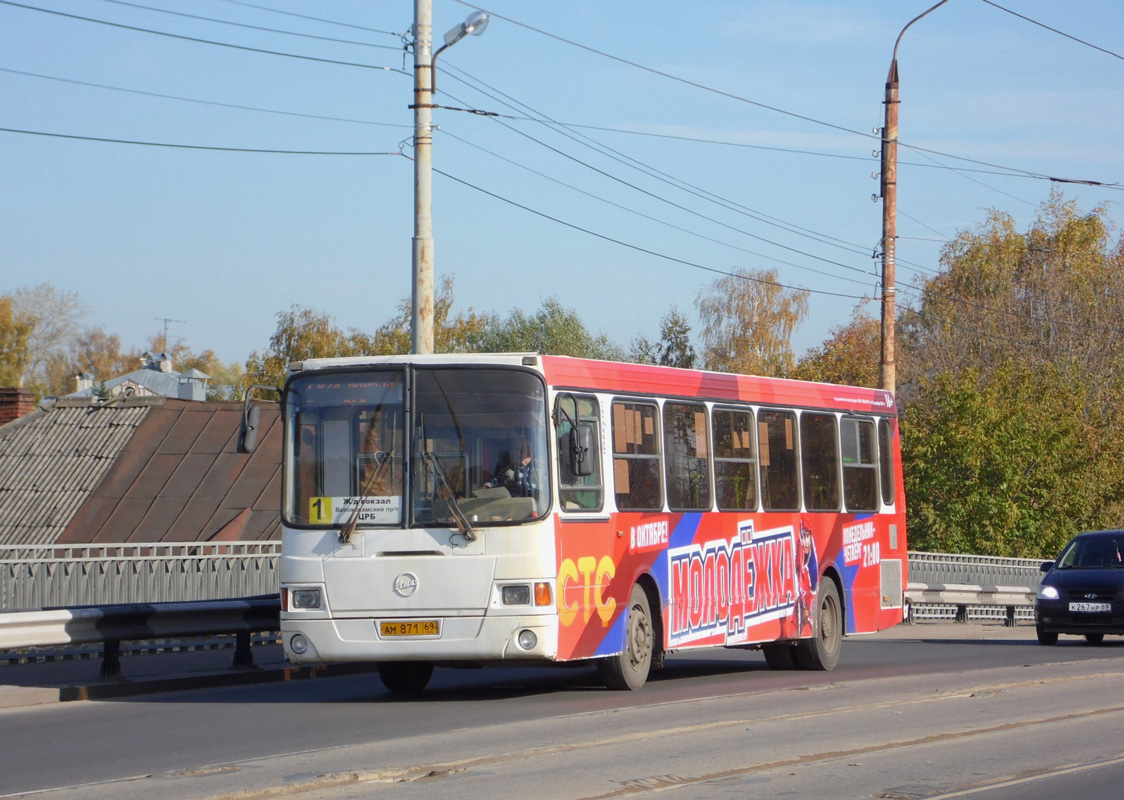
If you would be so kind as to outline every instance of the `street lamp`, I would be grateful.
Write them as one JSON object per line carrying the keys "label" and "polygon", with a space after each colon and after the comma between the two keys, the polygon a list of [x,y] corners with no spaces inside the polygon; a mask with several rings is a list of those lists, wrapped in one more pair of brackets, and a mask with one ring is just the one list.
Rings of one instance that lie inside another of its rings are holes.
{"label": "street lamp", "polygon": [[434,350],[434,295],[432,217],[432,116],[435,79],[434,61],[439,54],[468,35],[480,35],[486,27],[489,17],[485,12],[475,11],[444,36],[444,45],[431,55],[432,35],[432,0],[415,0],[414,50],[415,56],[414,117],[415,121],[414,151],[415,205],[414,214],[411,352],[415,354],[432,354]]}
{"label": "street lamp", "polygon": [[942,0],[912,20],[903,28],[895,43],[892,60],[885,87],[885,122],[882,132],[881,173],[881,194],[883,201],[882,270],[881,349],[879,372],[881,388],[893,393],[896,388],[896,367],[894,359],[895,335],[895,293],[896,217],[899,84],[897,60],[898,47],[906,30],[916,22],[949,0]]}

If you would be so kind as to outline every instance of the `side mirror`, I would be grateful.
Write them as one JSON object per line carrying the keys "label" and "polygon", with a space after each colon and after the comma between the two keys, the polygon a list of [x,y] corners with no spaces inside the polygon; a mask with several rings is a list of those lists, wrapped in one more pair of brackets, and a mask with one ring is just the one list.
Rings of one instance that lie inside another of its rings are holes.
{"label": "side mirror", "polygon": [[280,395],[280,390],[275,387],[263,385],[252,385],[245,390],[243,402],[243,415],[241,433],[239,443],[239,451],[248,454],[253,453],[257,447],[261,410],[260,406],[250,405],[250,398],[254,389],[261,389],[276,392]]}
{"label": "side mirror", "polygon": [[1051,561],[1047,561],[1040,564],[1039,568],[1040,572],[1045,573],[1049,572],[1052,568],[1055,562]]}
{"label": "side mirror", "polygon": [[571,429],[569,436],[570,464],[570,470],[573,475],[579,477],[594,475],[594,459],[597,455],[595,448],[594,432],[592,426],[587,424],[579,424]]}

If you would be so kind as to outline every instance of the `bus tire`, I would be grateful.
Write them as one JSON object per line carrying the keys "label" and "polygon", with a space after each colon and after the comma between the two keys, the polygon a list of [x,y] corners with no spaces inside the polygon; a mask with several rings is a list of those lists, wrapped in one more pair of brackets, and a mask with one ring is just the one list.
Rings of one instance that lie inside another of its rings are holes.
{"label": "bus tire", "polygon": [[820,582],[813,619],[813,637],[799,641],[794,649],[794,656],[798,667],[805,670],[832,671],[837,664],[841,653],[843,625],[842,609],[837,588],[833,580],[825,576]]}
{"label": "bus tire", "polygon": [[379,662],[378,667],[379,676],[387,690],[396,694],[416,694],[422,692],[428,684],[434,671],[434,665],[428,662],[403,661],[405,662]]}
{"label": "bus tire", "polygon": [[796,668],[795,651],[796,647],[788,643],[762,645],[761,649],[764,655],[768,667],[773,670],[792,670]]}
{"label": "bus tire", "polygon": [[600,676],[608,688],[615,690],[639,690],[646,682],[651,668],[655,643],[654,634],[655,628],[646,591],[637,583],[632,589],[627,612],[624,650],[619,654],[602,660],[599,664]]}

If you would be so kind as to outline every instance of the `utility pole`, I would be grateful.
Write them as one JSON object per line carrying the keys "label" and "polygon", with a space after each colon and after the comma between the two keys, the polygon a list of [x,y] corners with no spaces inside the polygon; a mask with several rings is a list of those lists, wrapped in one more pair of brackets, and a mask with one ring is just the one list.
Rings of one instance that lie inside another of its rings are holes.
{"label": "utility pole", "polygon": [[892,60],[885,87],[885,118],[882,133],[881,168],[881,195],[883,202],[882,245],[881,355],[879,368],[880,388],[892,393],[896,391],[895,340],[895,304],[896,284],[895,269],[896,245],[897,167],[899,94],[899,81],[897,53],[902,38],[910,26],[949,0],[942,0],[912,20],[902,30],[895,43]]}
{"label": "utility pole", "polygon": [[896,283],[895,270],[898,122],[899,93],[898,72],[895,46],[895,56],[892,62],[885,87],[885,118],[882,133],[881,168],[881,194],[883,202],[882,229],[882,293],[881,316],[881,352],[879,368],[880,388],[894,394],[896,387],[896,367],[894,358],[895,340],[895,305]]}
{"label": "utility pole", "polygon": [[415,0],[414,45],[414,175],[414,234],[412,242],[413,287],[412,294],[411,349],[412,354],[432,354],[434,350],[434,276],[432,215],[432,0]]}

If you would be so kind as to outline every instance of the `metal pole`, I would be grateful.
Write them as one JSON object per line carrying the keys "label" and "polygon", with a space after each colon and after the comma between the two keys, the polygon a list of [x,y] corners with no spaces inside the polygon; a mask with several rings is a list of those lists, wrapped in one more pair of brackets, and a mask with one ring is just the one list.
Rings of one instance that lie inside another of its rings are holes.
{"label": "metal pole", "polygon": [[882,135],[881,171],[881,193],[883,201],[882,238],[881,354],[879,367],[880,387],[894,394],[896,387],[896,367],[894,358],[895,340],[895,301],[896,287],[895,266],[896,232],[897,157],[899,90],[896,57],[892,63],[885,87],[885,120]]}
{"label": "metal pole", "polygon": [[881,193],[883,201],[881,354],[879,367],[880,387],[892,393],[896,392],[895,337],[895,307],[896,279],[895,275],[897,171],[899,90],[897,52],[902,38],[910,26],[948,1],[942,0],[912,20],[903,28],[895,43],[892,60],[885,87],[885,124],[882,132]]}
{"label": "metal pole", "polygon": [[412,354],[432,354],[434,350],[434,280],[432,218],[432,27],[432,0],[415,0],[414,47],[415,62],[414,113],[415,128],[414,145],[414,229],[412,257],[413,273],[411,338]]}

